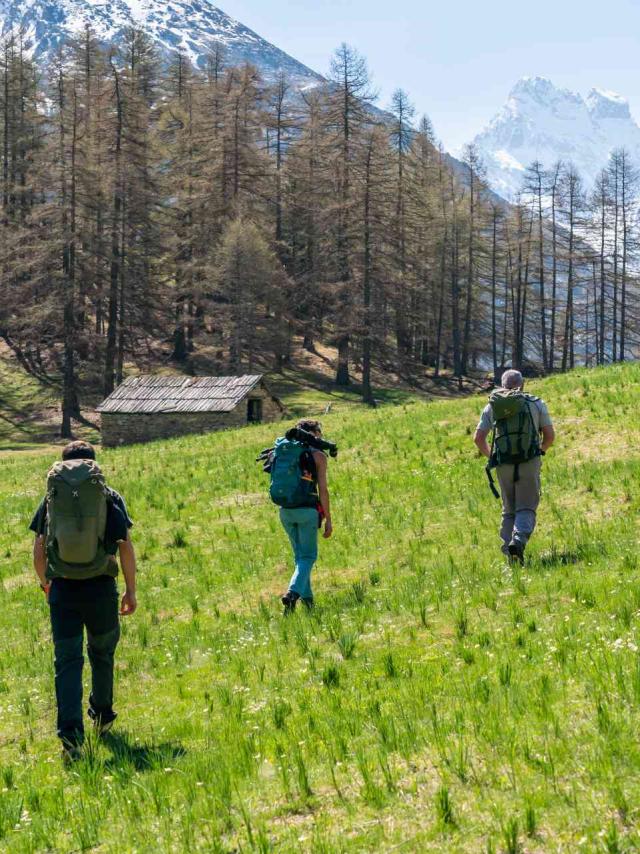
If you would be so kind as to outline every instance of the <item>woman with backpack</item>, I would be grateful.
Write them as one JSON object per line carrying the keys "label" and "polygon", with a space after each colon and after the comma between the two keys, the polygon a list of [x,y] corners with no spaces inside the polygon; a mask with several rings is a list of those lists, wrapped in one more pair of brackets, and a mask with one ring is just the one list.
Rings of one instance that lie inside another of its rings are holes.
{"label": "woman with backpack", "polygon": [[271,474],[270,494],[272,501],[280,507],[280,520],[289,538],[294,556],[294,571],[287,591],[281,598],[286,613],[292,613],[300,599],[306,607],[311,608],[314,602],[311,584],[311,573],[318,556],[318,532],[324,527],[323,538],[329,539],[333,531],[327,475],[328,462],[325,450],[333,456],[338,455],[336,446],[322,440],[322,428],[320,422],[304,418],[283,437],[277,440],[273,449],[263,452],[262,459],[266,461],[265,470]]}

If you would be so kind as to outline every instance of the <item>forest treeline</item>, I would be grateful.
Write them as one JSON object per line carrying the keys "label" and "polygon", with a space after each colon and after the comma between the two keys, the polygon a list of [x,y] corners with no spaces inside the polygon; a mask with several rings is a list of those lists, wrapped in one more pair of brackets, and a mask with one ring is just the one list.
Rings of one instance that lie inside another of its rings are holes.
{"label": "forest treeline", "polygon": [[570,163],[545,170],[536,162],[527,170],[519,203],[508,206],[487,189],[478,152],[471,146],[458,164],[439,147],[427,117],[417,123],[407,94],[398,89],[387,111],[377,110],[365,60],[345,44],[335,51],[327,84],[299,90],[284,78],[265,82],[253,66],[227,67],[222,48],[214,50],[200,70],[178,53],[168,65],[143,33],[131,30],[117,50],[104,50],[90,30],[64,48],[46,70],[35,66],[15,35],[2,45],[0,76],[1,213],[0,230],[0,337],[26,370],[46,383],[60,383],[65,437],[80,414],[80,398],[86,390],[108,394],[122,381],[126,364],[152,364],[170,358],[186,367],[199,347],[208,347],[221,373],[282,368],[291,360],[295,343],[312,351],[319,341],[336,347],[336,383],[346,385],[357,378],[365,401],[373,404],[372,371],[413,379],[445,373],[461,378],[474,370],[493,371],[506,364],[543,373],[631,358],[637,345],[637,175],[627,151],[614,151],[595,188],[587,194]]}

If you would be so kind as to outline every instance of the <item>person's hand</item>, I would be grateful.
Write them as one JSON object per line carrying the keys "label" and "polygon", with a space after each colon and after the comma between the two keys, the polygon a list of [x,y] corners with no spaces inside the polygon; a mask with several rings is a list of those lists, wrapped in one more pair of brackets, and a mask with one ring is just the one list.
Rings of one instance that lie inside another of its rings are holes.
{"label": "person's hand", "polygon": [[128,616],[133,614],[137,608],[137,600],[135,592],[126,590],[122,597],[120,611],[120,616]]}
{"label": "person's hand", "polygon": [[326,519],[325,521],[323,537],[328,540],[332,535],[333,531],[332,523],[330,519]]}
{"label": "person's hand", "polygon": [[51,588],[51,582],[47,582],[43,584],[40,585],[42,590],[45,595],[45,597],[48,604],[49,601],[49,596]]}

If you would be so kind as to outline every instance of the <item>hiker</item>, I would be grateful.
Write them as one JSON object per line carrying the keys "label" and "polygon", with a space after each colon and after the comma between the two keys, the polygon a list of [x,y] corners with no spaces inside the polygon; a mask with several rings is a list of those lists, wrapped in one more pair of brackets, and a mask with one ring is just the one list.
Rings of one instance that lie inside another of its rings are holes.
{"label": "hiker", "polygon": [[308,608],[313,608],[314,600],[311,585],[311,572],[318,556],[318,532],[324,524],[324,539],[330,538],[333,532],[327,476],[327,450],[333,457],[337,456],[337,446],[322,439],[322,428],[320,422],[304,418],[291,430],[276,441],[274,448],[264,450],[258,459],[265,463],[264,470],[271,475],[270,495],[273,502],[280,506],[280,520],[290,540],[294,556],[295,568],[287,591],[281,598],[286,614],[293,612],[299,599]]}
{"label": "hiker", "polygon": [[[64,448],[61,462],[56,463],[48,474],[46,494],[29,525],[35,536],[33,555],[34,567],[49,606],[55,658],[55,687],[57,706],[57,733],[63,745],[63,758],[67,763],[79,758],[84,738],[82,707],[83,630],[87,631],[87,651],[91,667],[92,683],[88,714],[100,736],[111,728],[116,717],[113,706],[114,655],[120,636],[119,614],[127,616],[136,612],[136,557],[128,532],[132,526],[123,497],[107,486],[96,460],[95,449],[86,441],[73,441]],[[117,552],[125,581],[125,590],[119,609],[116,582],[118,567]]]}
{"label": "hiker", "polygon": [[[536,513],[540,499],[541,459],[555,441],[555,432],[546,404],[539,398],[524,393],[524,378],[518,370],[506,370],[502,376],[501,387],[490,394],[488,404],[483,411],[473,439],[481,453],[488,458],[487,472],[491,488],[497,498],[501,497],[495,488],[491,472],[495,467],[500,487],[503,509],[501,532],[503,554],[518,562],[523,563],[525,550],[536,524]],[[493,433],[491,447],[487,441],[488,433]]]}

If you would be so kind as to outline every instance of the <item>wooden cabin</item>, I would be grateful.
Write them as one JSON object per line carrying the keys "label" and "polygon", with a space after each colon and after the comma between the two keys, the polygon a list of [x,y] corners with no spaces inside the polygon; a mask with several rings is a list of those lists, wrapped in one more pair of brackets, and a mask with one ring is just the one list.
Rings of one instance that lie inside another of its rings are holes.
{"label": "wooden cabin", "polygon": [[144,375],[128,377],[97,409],[101,416],[102,442],[107,447],[144,442],[190,434],[195,434],[240,427],[245,425],[280,420],[286,413],[282,403],[270,392],[261,375],[218,377],[198,377]]}

